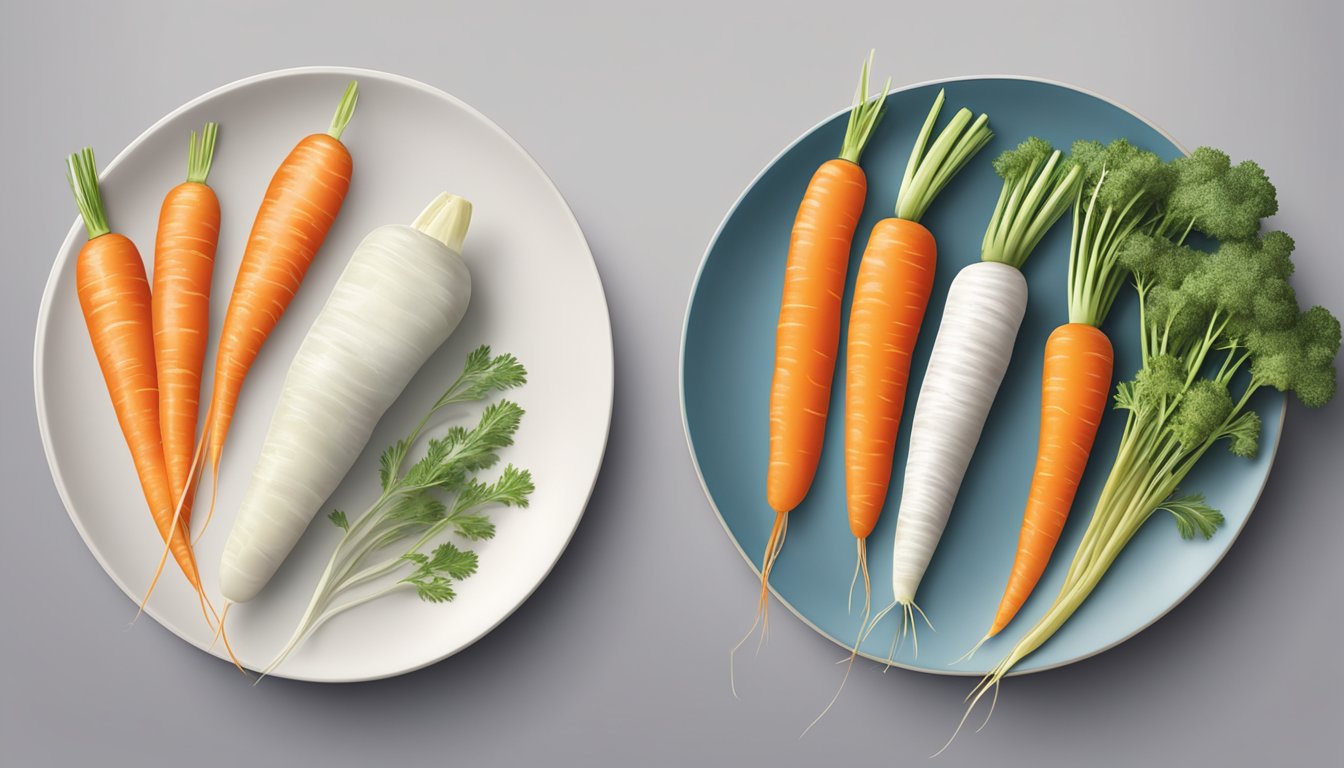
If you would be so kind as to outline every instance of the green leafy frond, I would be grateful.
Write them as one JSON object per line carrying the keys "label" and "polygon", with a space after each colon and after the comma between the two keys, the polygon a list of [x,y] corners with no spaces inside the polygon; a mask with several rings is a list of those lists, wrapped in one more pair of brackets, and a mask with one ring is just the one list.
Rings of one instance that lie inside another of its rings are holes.
{"label": "green leafy frond", "polygon": [[1164,206],[1163,230],[1166,235],[1184,239],[1185,233],[1193,229],[1218,240],[1252,238],[1259,230],[1261,220],[1276,213],[1278,209],[1276,190],[1261,167],[1249,159],[1233,167],[1227,154],[1211,147],[1199,147],[1189,156],[1172,160],[1173,188]]}
{"label": "green leafy frond", "polygon": [[455,533],[471,541],[486,540],[494,537],[496,530],[495,526],[485,514],[464,514],[453,517],[452,522]]}
{"label": "green leafy frond", "polygon": [[1205,540],[1210,539],[1219,527],[1225,523],[1224,516],[1206,503],[1203,494],[1194,494],[1165,500],[1159,509],[1164,509],[1173,515],[1179,535],[1184,539],[1189,540],[1199,536]]}
{"label": "green leafy frond", "polygon": [[349,522],[345,513],[338,509],[336,509],[329,513],[328,518],[334,525],[348,532],[350,527]]}

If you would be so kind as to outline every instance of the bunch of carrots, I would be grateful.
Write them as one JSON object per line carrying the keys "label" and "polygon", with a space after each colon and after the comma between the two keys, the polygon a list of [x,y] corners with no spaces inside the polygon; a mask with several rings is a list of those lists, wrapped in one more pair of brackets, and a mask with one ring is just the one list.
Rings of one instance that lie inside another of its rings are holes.
{"label": "bunch of carrots", "polygon": [[[1157,509],[1171,510],[1184,536],[1210,535],[1222,518],[1197,496],[1176,497],[1177,485],[1211,443],[1227,438],[1238,455],[1252,455],[1260,420],[1245,404],[1259,387],[1296,391],[1307,405],[1320,405],[1334,394],[1333,360],[1339,347],[1339,322],[1321,308],[1300,312],[1288,286],[1290,239],[1275,233],[1257,240],[1260,221],[1277,210],[1274,189],[1254,162],[1232,166],[1224,154],[1206,147],[1171,163],[1126,142],[1075,141],[1069,156],[1033,136],[993,163],[1004,184],[984,236],[980,261],[963,268],[952,282],[916,404],[893,545],[892,602],[873,616],[866,539],[874,529],[887,497],[913,354],[933,285],[937,259],[934,235],[918,222],[936,196],[992,137],[986,118],[962,108],[933,139],[944,95],[940,92],[917,137],[896,200],[895,216],[877,222],[859,261],[845,344],[844,442],[845,500],[857,555],[848,601],[862,577],[863,610],[853,654],[881,619],[899,606],[904,619],[889,652],[924,613],[915,603],[916,592],[938,544],[1006,369],[1028,301],[1022,266],[1048,231],[1072,208],[1067,320],[1045,343],[1039,443],[1015,556],[998,609],[969,656],[1008,626],[1039,582],[1063,531],[1112,391],[1114,351],[1102,326],[1124,284],[1133,278],[1146,314],[1143,372],[1117,389],[1116,408],[1130,411],[1124,444],[1059,599],[969,698],[973,707],[1015,664],[1050,638],[1090,592],[1137,528]],[[786,262],[771,390],[766,496],[775,518],[761,565],[757,624],[765,631],[769,578],[784,543],[788,516],[807,496],[818,467],[840,338],[842,300],[853,235],[865,203],[866,182],[858,160],[880,117],[887,93],[868,98],[869,56],[839,158],[822,164],[807,187],[794,222]],[[1224,244],[1212,257],[1184,245],[1192,230]],[[1238,401],[1226,389],[1241,366],[1249,367],[1250,384]],[[1205,369],[1205,356],[1216,347],[1230,355],[1215,376]]]}
{"label": "bunch of carrots", "polygon": [[[933,133],[945,99],[940,91],[926,119],[907,164],[892,217],[880,220],[873,228],[859,264],[846,343],[845,443],[846,485],[850,527],[856,538],[855,585],[862,574],[866,623],[871,594],[865,540],[875,526],[885,500],[913,351],[933,286],[937,255],[935,236],[919,222],[935,198],[992,137],[987,117],[962,108],[934,138]],[[767,500],[776,515],[761,567],[761,594],[756,618],[765,631],[769,574],[783,547],[789,512],[802,502],[814,479],[821,452],[840,333],[841,306],[853,235],[866,200],[866,179],[858,161],[881,115],[886,93],[870,101],[867,95],[871,54],[862,71],[859,90],[839,157],[823,164],[810,181],[792,229],[776,341],[776,353],[770,400],[770,428]]]}
{"label": "bunch of carrots", "polygon": [[212,122],[190,139],[187,180],[169,191],[161,209],[155,243],[152,282],[134,242],[111,229],[99,187],[94,153],[88,147],[68,158],[68,178],[88,236],[76,260],[78,296],[93,347],[146,500],[165,547],[140,608],[144,609],[170,552],[198,597],[208,625],[222,635],[224,616],[216,613],[202,586],[189,532],[194,495],[207,460],[217,488],[221,455],[246,374],[295,293],[340,210],[350,182],[353,160],[340,138],[354,111],[358,96],[357,83],[349,83],[328,131],[303,138],[281,163],[266,192],[246,246],[220,334],[213,388],[199,439],[197,431],[205,354],[209,340],[210,292],[221,218],[219,200],[207,183],[219,128]]}
{"label": "bunch of carrots", "polygon": [[[1061,533],[1107,400],[1114,356],[1101,326],[1125,273],[1114,264],[1116,246],[1147,218],[1166,189],[1166,168],[1156,156],[1120,141],[1109,146],[1079,141],[1071,158],[1035,137],[1002,154],[993,164],[1004,183],[982,243],[982,260],[963,269],[952,284],[916,406],[893,548],[893,601],[873,617],[866,542],[885,505],[913,355],[933,286],[937,259],[936,238],[919,221],[939,193],[992,137],[987,117],[963,108],[933,137],[945,94],[940,91],[919,133],[903,175],[893,216],[876,223],[859,262],[845,343],[844,456],[848,520],[857,545],[850,600],[861,577],[865,593],[856,649],[883,617],[899,606],[904,617],[897,638],[914,629],[916,592],[938,544],[1006,368],[1027,303],[1027,288],[1020,270],[1035,247],[1070,207],[1076,209],[1069,279],[1070,322],[1052,333],[1045,352],[1041,440],[1014,568],[986,640],[1006,626],[1036,584]],[[824,162],[808,185],[794,223],[786,262],[771,393],[767,501],[776,514],[762,563],[757,622],[765,625],[769,576],[783,545],[789,513],[805,499],[819,463],[838,347],[843,293],[853,233],[865,203],[866,185],[858,160],[881,115],[886,93],[874,100],[867,99],[870,58],[864,69],[839,159]],[[1103,210],[1083,205],[1084,186],[1106,190]]]}

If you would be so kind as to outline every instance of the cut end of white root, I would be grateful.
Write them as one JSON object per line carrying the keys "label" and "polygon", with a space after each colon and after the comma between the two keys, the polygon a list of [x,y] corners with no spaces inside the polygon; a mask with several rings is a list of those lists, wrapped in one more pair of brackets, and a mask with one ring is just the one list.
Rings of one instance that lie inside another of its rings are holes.
{"label": "cut end of white root", "polygon": [[421,213],[412,224],[414,228],[442,242],[455,252],[460,254],[470,223],[472,212],[472,204],[466,199],[444,192],[435,198]]}

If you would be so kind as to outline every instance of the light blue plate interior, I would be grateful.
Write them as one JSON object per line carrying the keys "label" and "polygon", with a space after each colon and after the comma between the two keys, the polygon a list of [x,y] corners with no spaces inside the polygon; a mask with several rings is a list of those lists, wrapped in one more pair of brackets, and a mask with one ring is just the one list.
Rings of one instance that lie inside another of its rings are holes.
{"label": "light blue plate interior", "polygon": [[[805,186],[818,165],[837,154],[847,122],[843,112],[806,134],[764,170],[731,210],[708,250],[690,300],[683,339],[682,403],[690,447],[712,506],[754,570],[759,564],[774,515],[765,501],[768,397],[784,265],[791,225]],[[1037,441],[1042,351],[1050,330],[1067,320],[1064,290],[1070,225],[1065,217],[1047,236],[1024,268],[1032,296],[1011,362],[944,535],[916,598],[938,631],[920,627],[918,656],[910,642],[902,643],[893,660],[901,666],[938,673],[984,674],[1042,614],[1059,588],[1118,445],[1124,417],[1111,411],[1104,422],[1071,518],[1046,575],[1013,624],[968,662],[952,665],[986,630],[998,604],[1014,554]],[[915,355],[890,492],[882,518],[868,541],[875,607],[890,602],[891,544],[915,399],[942,312],[945,293],[956,271],[978,259],[980,242],[1001,185],[989,162],[998,153],[1035,134],[1065,149],[1078,137],[1107,141],[1121,137],[1170,159],[1182,150],[1136,115],[1097,97],[1055,84],[1008,78],[983,78],[921,86],[890,94],[886,113],[861,161],[869,178],[868,201],[853,244],[845,301],[846,317],[858,262],[872,224],[891,213],[908,153],[938,88],[948,92],[941,124],[962,105],[988,114],[996,136],[935,202],[924,222],[939,240],[938,278]],[[1212,541],[1181,541],[1169,516],[1156,517],[1142,530],[1085,605],[1049,643],[1017,667],[1020,673],[1059,666],[1097,653],[1130,637],[1179,603],[1214,568],[1243,526],[1267,477],[1282,424],[1284,396],[1269,391],[1253,402],[1263,421],[1260,457],[1249,461],[1221,451],[1206,457],[1182,490],[1203,492],[1228,520]],[[856,552],[845,514],[842,445],[844,371],[842,343],[821,466],[808,497],[790,516],[787,543],[771,577],[774,593],[811,626],[842,645],[852,647],[860,617],[845,606]],[[1130,378],[1139,363],[1137,306],[1132,290],[1124,290],[1105,327],[1115,346],[1117,377]],[[886,660],[900,622],[890,619],[873,631],[860,650],[867,656]]]}

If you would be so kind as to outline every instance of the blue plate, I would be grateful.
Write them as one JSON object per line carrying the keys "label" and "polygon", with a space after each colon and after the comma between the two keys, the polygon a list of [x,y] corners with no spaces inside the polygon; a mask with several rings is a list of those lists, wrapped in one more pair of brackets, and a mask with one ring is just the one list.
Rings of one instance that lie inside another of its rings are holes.
{"label": "blue plate", "polygon": [[[744,558],[756,571],[774,518],[766,499],[767,409],[783,271],[791,225],[806,184],[819,164],[837,155],[847,122],[843,111],[809,131],[764,169],[731,209],[708,248],[690,298],[684,330],[681,375],[683,417],[691,452],[710,502]],[[1065,289],[1069,228],[1067,217],[1043,241],[1025,267],[1031,298],[1010,366],[938,549],[917,596],[937,632],[920,627],[918,655],[909,641],[900,645],[893,661],[901,667],[938,673],[983,675],[1034,624],[1057,593],[1118,445],[1124,417],[1113,411],[1105,419],[1064,536],[1040,584],[1015,621],[968,662],[952,664],[981,637],[993,617],[1012,562],[1037,444],[1042,353],[1049,331],[1067,320]],[[890,94],[886,113],[862,159],[869,181],[868,201],[854,241],[845,300],[846,316],[860,254],[873,224],[891,213],[908,154],[938,88],[948,92],[943,121],[962,105],[988,114],[996,137],[944,191],[923,222],[939,239],[938,276],[913,363],[910,385],[886,508],[868,543],[876,607],[890,602],[891,545],[914,404],[951,279],[961,267],[978,259],[981,239],[1001,185],[989,162],[998,153],[1035,134],[1064,149],[1079,137],[1104,141],[1123,137],[1168,159],[1183,152],[1171,139],[1139,117],[1101,98],[1058,84],[1015,78],[970,78],[917,86]],[[1161,617],[1199,584],[1222,558],[1247,520],[1269,473],[1282,425],[1285,397],[1268,391],[1252,402],[1264,422],[1260,455],[1251,461],[1223,452],[1207,455],[1182,490],[1204,493],[1228,520],[1211,541],[1182,541],[1169,516],[1157,516],[1140,532],[1084,606],[1052,640],[1016,668],[1023,673],[1068,664],[1116,645]],[[787,542],[771,576],[774,595],[814,629],[848,649],[857,635],[859,616],[846,608],[856,549],[845,514],[842,438],[844,375],[842,343],[821,464],[808,498],[791,514]],[[1104,326],[1115,346],[1117,376],[1130,379],[1139,362],[1138,312],[1133,290],[1125,289]],[[900,622],[889,619],[873,631],[859,650],[864,656],[886,660]]]}

